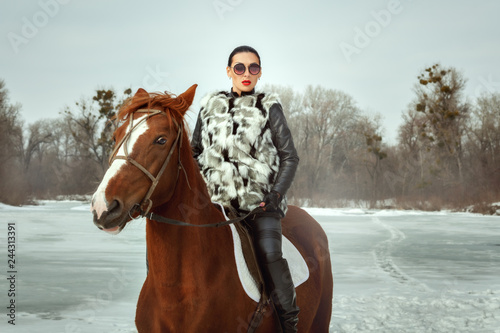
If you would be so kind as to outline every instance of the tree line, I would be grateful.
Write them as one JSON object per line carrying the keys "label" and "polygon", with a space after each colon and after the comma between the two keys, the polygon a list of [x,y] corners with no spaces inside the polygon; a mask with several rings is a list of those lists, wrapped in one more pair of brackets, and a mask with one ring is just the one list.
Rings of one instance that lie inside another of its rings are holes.
{"label": "tree line", "polygon": [[[263,90],[279,93],[300,159],[299,168],[289,194],[294,204],[321,206],[343,206],[349,203],[368,203],[372,207],[390,206],[399,208],[436,209],[474,206],[484,211],[500,197],[500,115],[500,93],[488,93],[471,100],[464,95],[466,80],[457,69],[436,64],[421,71],[416,79],[413,98],[402,113],[402,123],[399,128],[397,143],[388,145],[384,140],[382,119],[380,115],[366,113],[358,107],[353,97],[342,91],[310,86],[301,92],[282,86],[266,86]],[[111,119],[131,93],[129,89],[120,94],[112,89],[97,90],[91,98],[83,99],[66,108],[59,119],[41,120],[26,126],[21,117],[19,104],[10,104],[4,82],[0,81],[0,202],[12,204],[23,204],[35,199],[52,198],[62,195],[83,195],[92,193],[106,170],[108,157],[112,147],[112,135],[115,126]]]}
{"label": "tree line", "polygon": [[354,99],[344,92],[316,87],[308,87],[302,94],[283,87],[269,87],[281,95],[301,160],[297,176],[292,189],[293,197],[305,204],[309,201],[314,205],[327,206],[341,206],[349,202],[368,202],[372,208],[385,206],[434,210],[445,208],[460,209],[471,207],[477,211],[494,213],[496,208],[489,206],[500,198],[500,160],[496,157],[500,152],[500,96],[499,92],[484,94],[472,101],[464,95],[466,80],[461,73],[454,68],[436,64],[421,71],[414,85],[415,96],[403,112],[396,145],[384,143],[381,119],[379,115],[368,114],[357,107]]}
{"label": "tree line", "polygon": [[0,81],[0,202],[15,205],[34,203],[36,199],[52,199],[61,196],[72,196],[81,197],[92,193],[108,168],[108,158],[113,144],[112,137],[115,127],[112,119],[122,104],[131,94],[130,88],[120,94],[111,89],[97,90],[91,98],[83,98],[70,107],[66,107],[58,119],[42,119],[26,126],[20,114],[21,104],[9,104],[8,92],[3,81]]}

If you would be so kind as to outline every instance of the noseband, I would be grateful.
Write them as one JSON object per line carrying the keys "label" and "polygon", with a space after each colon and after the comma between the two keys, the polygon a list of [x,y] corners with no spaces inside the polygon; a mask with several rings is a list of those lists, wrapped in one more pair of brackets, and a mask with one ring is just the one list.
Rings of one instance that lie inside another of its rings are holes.
{"label": "noseband", "polygon": [[[125,135],[114,148],[110,156],[109,163],[110,166],[116,159],[121,159],[130,163],[136,167],[146,175],[150,179],[152,183],[141,203],[136,203],[129,213],[130,218],[135,210],[139,211],[140,216],[144,216],[149,212],[153,205],[152,201],[150,198],[152,195],[171,158],[176,147],[178,147],[178,169],[176,179],[176,184],[179,174],[179,170],[183,168],[187,181],[187,176],[180,159],[180,153],[182,142],[183,123],[178,124],[172,117],[172,120],[178,128],[177,136],[170,149],[159,171],[155,177],[144,167],[130,156],[128,150],[128,142],[133,131],[140,125],[154,116],[162,114],[166,115],[165,111],[150,109],[139,109],[130,114],[129,129]],[[143,113],[148,115],[134,124],[134,113]],[[115,155],[122,145],[124,149],[124,155]],[[147,205],[146,209],[142,208]]]}

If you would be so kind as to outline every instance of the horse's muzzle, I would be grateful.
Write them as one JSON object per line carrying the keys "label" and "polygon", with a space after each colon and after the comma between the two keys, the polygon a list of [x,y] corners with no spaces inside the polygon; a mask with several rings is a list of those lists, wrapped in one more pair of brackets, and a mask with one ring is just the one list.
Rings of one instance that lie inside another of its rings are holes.
{"label": "horse's muzzle", "polygon": [[126,223],[128,219],[128,214],[124,211],[123,206],[118,200],[113,200],[110,204],[106,209],[99,212],[94,208],[94,204],[92,204],[93,221],[96,226],[101,230],[105,231],[109,233],[117,234],[122,230]]}

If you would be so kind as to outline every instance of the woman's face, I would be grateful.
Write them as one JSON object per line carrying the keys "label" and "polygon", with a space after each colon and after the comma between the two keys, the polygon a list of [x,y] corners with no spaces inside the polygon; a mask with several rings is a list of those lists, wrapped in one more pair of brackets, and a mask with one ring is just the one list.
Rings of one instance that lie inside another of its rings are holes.
{"label": "woman's face", "polygon": [[[261,77],[262,69],[258,74],[254,75],[251,74],[248,69],[251,64],[255,63],[260,65],[259,59],[254,53],[248,52],[243,52],[233,55],[231,67],[226,68],[228,77],[232,79],[232,83],[233,91],[241,95],[242,92],[248,92],[252,91],[255,87],[259,78]],[[233,67],[239,63],[243,64],[246,68],[245,72],[240,75],[235,74]]]}

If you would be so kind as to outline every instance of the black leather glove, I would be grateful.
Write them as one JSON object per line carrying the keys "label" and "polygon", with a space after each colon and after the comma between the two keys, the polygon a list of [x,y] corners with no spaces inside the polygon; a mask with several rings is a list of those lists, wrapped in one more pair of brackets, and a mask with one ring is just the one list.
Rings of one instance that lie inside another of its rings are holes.
{"label": "black leather glove", "polygon": [[270,192],[264,196],[263,200],[260,205],[260,207],[262,207],[264,211],[269,212],[274,212],[278,210],[279,204],[281,201],[281,196],[278,192],[274,191]]}

